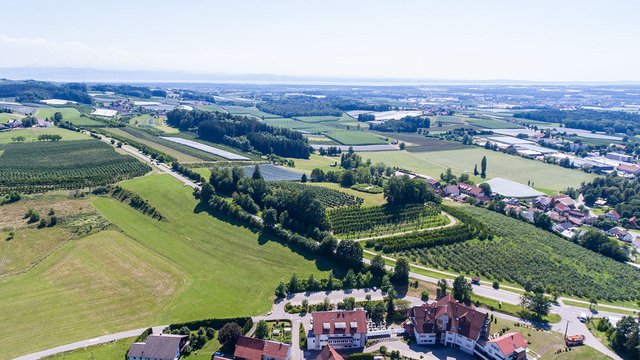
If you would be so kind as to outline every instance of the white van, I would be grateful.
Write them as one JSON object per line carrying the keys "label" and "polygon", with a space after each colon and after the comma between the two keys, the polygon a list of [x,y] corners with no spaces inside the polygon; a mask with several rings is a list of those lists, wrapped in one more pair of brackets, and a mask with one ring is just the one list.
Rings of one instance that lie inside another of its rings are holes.
{"label": "white van", "polygon": [[579,320],[584,323],[585,321],[586,323],[587,317],[587,316],[585,312],[581,312],[579,316],[578,317]]}

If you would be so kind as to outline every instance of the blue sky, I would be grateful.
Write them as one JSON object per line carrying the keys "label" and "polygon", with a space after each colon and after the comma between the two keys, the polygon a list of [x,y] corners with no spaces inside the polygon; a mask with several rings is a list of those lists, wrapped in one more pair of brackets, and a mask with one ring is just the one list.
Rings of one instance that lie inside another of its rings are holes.
{"label": "blue sky", "polygon": [[200,73],[249,74],[261,73],[291,75],[389,78],[490,79],[557,81],[640,81],[640,1],[609,0],[605,1],[542,0],[532,1],[455,0],[279,1],[139,1],[47,1],[21,0],[3,4],[0,28],[0,67],[23,66],[86,67],[105,69],[173,70]]}

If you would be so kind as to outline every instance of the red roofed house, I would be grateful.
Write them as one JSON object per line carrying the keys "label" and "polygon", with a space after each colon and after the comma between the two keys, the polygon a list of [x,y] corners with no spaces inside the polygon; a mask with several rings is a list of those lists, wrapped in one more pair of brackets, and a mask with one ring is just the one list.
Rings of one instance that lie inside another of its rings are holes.
{"label": "red roofed house", "polygon": [[465,183],[459,183],[458,186],[461,192],[470,196],[478,197],[479,196],[485,196],[484,191],[480,188],[476,186],[467,184]]}
{"label": "red roofed house", "polygon": [[617,168],[618,171],[634,175],[636,175],[640,173],[640,166],[632,164],[620,164]]}
{"label": "red roofed house", "polygon": [[485,348],[486,352],[495,359],[508,360],[522,360],[526,359],[526,350],[528,343],[519,332],[512,332],[491,340],[486,343]]}
{"label": "red roofed house", "polygon": [[611,210],[605,214],[605,216],[614,221],[618,221],[621,217],[619,213],[615,210]]}
{"label": "red roofed house", "polygon": [[348,310],[312,312],[313,327],[307,338],[307,350],[320,350],[327,345],[331,345],[334,349],[357,348],[361,348],[365,346],[368,328],[367,330],[366,312],[362,309],[357,309],[353,310]]}
{"label": "red roofed house", "polygon": [[458,302],[454,299],[452,295],[448,295],[436,302],[430,304],[426,303],[420,306],[415,306],[409,310],[408,316],[413,325],[413,334],[418,344],[434,344],[439,343],[444,345],[457,346],[466,353],[473,354],[478,341],[485,338],[489,332],[490,322],[486,314]]}
{"label": "red roofed house", "polygon": [[317,360],[344,360],[342,356],[330,345],[326,345],[328,346],[325,346],[316,359]]}
{"label": "red roofed house", "polygon": [[234,353],[234,359],[247,360],[289,360],[291,356],[290,346],[282,343],[272,341],[264,340],[242,336],[239,336]]}

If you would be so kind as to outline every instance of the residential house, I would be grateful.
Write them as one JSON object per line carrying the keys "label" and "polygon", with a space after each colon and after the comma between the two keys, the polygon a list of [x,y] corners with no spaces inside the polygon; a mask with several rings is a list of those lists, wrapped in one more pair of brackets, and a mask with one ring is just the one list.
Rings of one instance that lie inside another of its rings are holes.
{"label": "residential house", "polygon": [[10,128],[17,128],[22,126],[22,121],[19,119],[10,119],[7,124]]}
{"label": "residential house", "polygon": [[448,346],[456,346],[468,354],[473,354],[477,342],[486,338],[490,327],[490,322],[486,314],[458,302],[451,295],[447,295],[438,301],[430,304],[426,303],[412,308],[408,311],[408,316],[411,323],[404,328],[415,337],[417,343],[422,345],[439,343]]}
{"label": "residential house", "polygon": [[457,185],[446,185],[443,190],[446,197],[447,196],[456,196],[460,195],[460,190]]}
{"label": "residential house", "polygon": [[458,185],[460,192],[470,196],[478,197],[481,196],[485,196],[484,191],[480,188],[474,185],[472,185],[464,183],[459,183]]}
{"label": "residential house", "polygon": [[558,213],[559,212],[554,211],[550,211],[545,214],[550,217],[553,222],[557,223],[566,221],[566,217],[563,216]]}
{"label": "residential house", "polygon": [[537,210],[533,208],[530,208],[520,214],[522,215],[521,216],[530,222],[533,223],[535,218],[535,214],[540,210],[536,211]]}
{"label": "residential house", "polygon": [[625,163],[618,165],[617,169],[619,172],[624,173],[635,176],[639,174],[640,172],[640,166],[633,164],[623,164]]}
{"label": "residential house", "polygon": [[564,203],[558,202],[554,205],[553,209],[560,214],[564,214],[571,210],[570,209],[569,206],[565,205]]}
{"label": "residential house", "polygon": [[606,199],[599,199],[594,202],[594,205],[598,207],[602,207],[602,206],[606,205],[607,202]]}
{"label": "residential house", "polygon": [[488,341],[484,347],[487,354],[494,359],[501,360],[524,360],[527,358],[526,351],[528,344],[527,342],[519,332],[512,332]]}
{"label": "residential house", "polygon": [[557,203],[560,203],[566,206],[570,209],[575,209],[576,207],[576,202],[572,199],[568,197],[566,197],[557,200]]}
{"label": "residential house", "polygon": [[543,196],[539,196],[533,200],[533,205],[538,208],[542,210],[545,210],[551,205],[552,201],[551,197],[550,197],[546,195],[541,195]]}
{"label": "residential house", "polygon": [[320,353],[316,358],[316,360],[344,360],[344,358],[330,345],[326,345]]}
{"label": "residential house", "polygon": [[561,233],[573,227],[575,225],[570,222],[566,221],[565,222],[555,223],[552,228],[555,231]]}
{"label": "residential house", "polygon": [[631,234],[625,229],[621,227],[614,227],[606,231],[606,233],[609,236],[615,237],[620,240],[626,242],[631,243],[634,239],[633,235]]}
{"label": "residential house", "polygon": [[578,210],[571,210],[568,212],[568,216],[578,218],[583,218],[587,215],[586,214]]}
{"label": "residential house", "polygon": [[289,360],[291,357],[291,346],[283,343],[272,341],[240,336],[237,341],[234,353],[234,359],[241,360]]}
{"label": "residential house", "polygon": [[608,160],[609,159],[622,162],[632,162],[633,160],[633,156],[621,153],[614,152],[610,152],[605,155],[605,156]]}
{"label": "residential house", "polygon": [[188,343],[188,337],[184,335],[162,334],[153,334],[148,336],[143,342],[137,342],[132,344],[127,354],[128,360],[176,360],[180,358],[182,350],[185,348]]}
{"label": "residential house", "polygon": [[605,214],[606,217],[613,221],[617,221],[620,220],[621,216],[616,210],[611,210]]}
{"label": "residential house", "polygon": [[366,311],[362,309],[357,309],[353,310],[344,310],[316,312],[312,313],[313,327],[307,337],[307,350],[320,350],[325,346],[330,345],[335,349],[342,349],[361,348],[365,346],[368,331],[366,317]]}

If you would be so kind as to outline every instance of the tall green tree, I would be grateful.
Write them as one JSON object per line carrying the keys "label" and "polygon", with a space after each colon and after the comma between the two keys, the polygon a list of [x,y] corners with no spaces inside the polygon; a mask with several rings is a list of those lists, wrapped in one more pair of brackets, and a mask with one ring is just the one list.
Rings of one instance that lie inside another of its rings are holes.
{"label": "tall green tree", "polygon": [[402,257],[397,260],[394,269],[393,279],[392,279],[395,284],[400,286],[407,285],[409,280],[409,269],[410,265],[407,259]]}
{"label": "tall green tree", "polygon": [[263,179],[262,175],[260,171],[259,165],[256,164],[254,168],[253,174],[252,175],[252,179],[257,180],[261,180]]}
{"label": "tall green tree", "polygon": [[443,278],[439,280],[437,284],[438,298],[439,298],[443,297],[447,295],[448,285],[447,280]]}
{"label": "tall green tree", "polygon": [[487,160],[486,156],[483,156],[481,162],[481,171],[480,175],[482,178],[486,178],[487,162]]}
{"label": "tall green tree", "polygon": [[261,320],[256,324],[256,329],[254,334],[256,338],[260,339],[264,339],[268,336],[269,330],[267,322],[265,320]]}
{"label": "tall green tree", "polygon": [[338,245],[336,252],[336,256],[338,260],[348,268],[353,269],[360,269],[362,265],[363,251],[361,247],[355,242],[351,240],[342,240]]}
{"label": "tall green tree", "polygon": [[471,303],[472,285],[466,280],[464,276],[460,275],[454,279],[452,290],[452,294],[455,299],[460,302],[464,303],[468,305]]}

